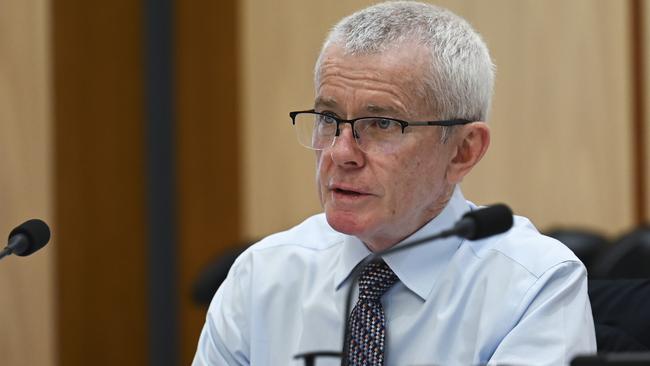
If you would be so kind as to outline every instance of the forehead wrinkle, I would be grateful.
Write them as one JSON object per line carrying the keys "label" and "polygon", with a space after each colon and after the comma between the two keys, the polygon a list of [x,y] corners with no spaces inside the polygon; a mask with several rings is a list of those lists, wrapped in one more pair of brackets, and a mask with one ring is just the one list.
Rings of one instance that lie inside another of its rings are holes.
{"label": "forehead wrinkle", "polygon": [[[320,93],[326,77],[328,78],[327,82],[336,87],[349,87],[365,91],[379,91],[388,93],[397,102],[395,110],[405,118],[412,118],[422,119],[421,114],[426,114],[430,120],[439,114],[438,107],[435,102],[437,98],[429,92],[428,84],[424,82],[423,77],[436,70],[431,70],[431,56],[427,48],[412,42],[407,42],[391,50],[378,53],[349,54],[341,45],[333,44],[322,52],[322,62],[318,65],[316,93]],[[383,99],[368,98],[366,104],[376,104],[381,107],[389,106],[394,103],[385,103]],[[375,84],[370,90],[356,83],[362,79]],[[347,79],[345,85],[336,85],[336,76]],[[361,105],[363,113],[367,113],[365,105]],[[345,99],[338,102],[345,103]]]}
{"label": "forehead wrinkle", "polygon": [[[390,97],[395,105],[386,105],[386,103],[378,103],[373,97],[364,108],[367,112],[388,112],[408,114],[408,106],[412,101],[403,97],[413,95],[412,91],[403,88],[402,83],[394,83],[381,78],[379,73],[372,73],[373,77],[369,77],[368,72],[363,70],[356,71],[344,70],[334,66],[335,70],[327,70],[324,66],[323,71],[317,92],[316,105],[332,108],[339,107],[339,105],[334,97],[329,95],[322,95],[323,86],[347,89],[351,87],[356,92],[383,93]],[[366,84],[364,84],[368,81],[372,82],[372,87],[368,88]],[[337,78],[347,79],[345,83]]]}
{"label": "forehead wrinkle", "polygon": [[339,77],[351,82],[354,84],[366,82],[373,82],[385,87],[385,90],[389,91],[396,88],[396,84],[382,76],[382,73],[366,69],[353,70],[349,69],[345,69],[338,66],[322,67],[323,72],[321,73],[320,87],[328,80],[334,78],[334,81],[328,81],[336,86],[336,78]]}

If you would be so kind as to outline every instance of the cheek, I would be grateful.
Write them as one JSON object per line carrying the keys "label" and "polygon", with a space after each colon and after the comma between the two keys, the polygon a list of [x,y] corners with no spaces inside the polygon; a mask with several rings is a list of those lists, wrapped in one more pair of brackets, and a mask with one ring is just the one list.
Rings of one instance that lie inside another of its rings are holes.
{"label": "cheek", "polygon": [[394,205],[403,209],[411,209],[411,208],[430,204],[436,195],[435,193],[442,184],[444,177],[444,168],[440,159],[426,158],[418,157],[401,162],[402,169],[398,177],[394,178],[396,195]]}
{"label": "cheek", "polygon": [[416,194],[418,191],[423,189],[423,181],[429,173],[420,160],[413,160],[402,163],[404,168],[397,181],[398,187],[402,197],[401,200],[406,201],[417,199]]}
{"label": "cheek", "polygon": [[382,185],[386,195],[386,205],[392,215],[396,214],[403,210],[403,207],[407,207],[411,205],[413,190],[417,188],[420,182],[422,173],[420,170],[421,163],[417,160],[413,159],[404,159],[400,157],[404,154],[396,154],[375,165],[378,169],[374,172],[378,182]]}

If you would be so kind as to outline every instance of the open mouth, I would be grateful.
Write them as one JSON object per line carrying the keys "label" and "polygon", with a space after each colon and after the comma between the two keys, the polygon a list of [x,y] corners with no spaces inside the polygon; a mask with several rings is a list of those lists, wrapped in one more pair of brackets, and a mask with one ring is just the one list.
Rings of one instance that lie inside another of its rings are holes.
{"label": "open mouth", "polygon": [[348,196],[361,196],[362,194],[362,193],[354,191],[345,190],[337,188],[333,190],[335,191],[334,192],[338,194],[342,194]]}

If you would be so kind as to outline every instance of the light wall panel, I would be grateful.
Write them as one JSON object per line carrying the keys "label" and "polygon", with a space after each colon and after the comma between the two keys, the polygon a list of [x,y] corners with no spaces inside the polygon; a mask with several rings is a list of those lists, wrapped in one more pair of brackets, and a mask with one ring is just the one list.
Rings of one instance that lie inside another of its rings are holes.
{"label": "light wall panel", "polygon": [[529,216],[541,229],[553,226],[588,227],[614,235],[634,224],[631,142],[631,111],[629,2],[590,1],[499,1],[442,2],[468,19],[481,31],[490,48],[497,67],[497,76],[493,112],[490,119],[493,135],[492,145],[484,160],[466,180],[464,186],[467,196],[482,204],[505,200],[516,212]]}
{"label": "light wall panel", "polygon": [[[0,236],[3,248],[8,234],[12,228],[29,218],[38,217],[51,223],[52,204],[51,173],[51,141],[49,47],[49,2],[45,0],[3,0],[0,4],[0,170]],[[9,366],[16,365],[54,365],[55,355],[54,320],[53,257],[56,243],[50,243],[47,247],[29,257],[5,257],[0,264],[0,364]]]}
{"label": "light wall panel", "polygon": [[[572,1],[466,0],[437,2],[469,20],[483,36],[490,48],[497,67],[496,92],[490,122],[493,134],[492,146],[481,164],[463,184],[466,195],[478,203],[507,202],[519,213],[529,216],[542,228],[558,225],[589,227],[609,233],[617,233],[633,224],[630,137],[630,107],[628,2],[580,0]],[[241,72],[243,187],[243,232],[249,236],[259,236],[294,225],[310,214],[320,210],[315,189],[313,154],[297,145],[287,112],[312,106],[313,100],[312,68],[327,30],[340,18],[371,3],[367,1],[328,2],[287,0],[272,2],[242,1],[242,68]]]}

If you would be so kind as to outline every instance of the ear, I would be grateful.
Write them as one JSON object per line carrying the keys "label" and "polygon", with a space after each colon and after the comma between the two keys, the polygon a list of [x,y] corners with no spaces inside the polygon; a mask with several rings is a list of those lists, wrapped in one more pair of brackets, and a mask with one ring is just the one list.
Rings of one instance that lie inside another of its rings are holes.
{"label": "ear", "polygon": [[488,125],[484,122],[474,122],[464,126],[452,136],[449,142],[453,144],[453,149],[450,162],[447,171],[447,179],[450,184],[456,184],[461,182],[462,180],[481,159],[487,150],[490,142],[490,131]]}

